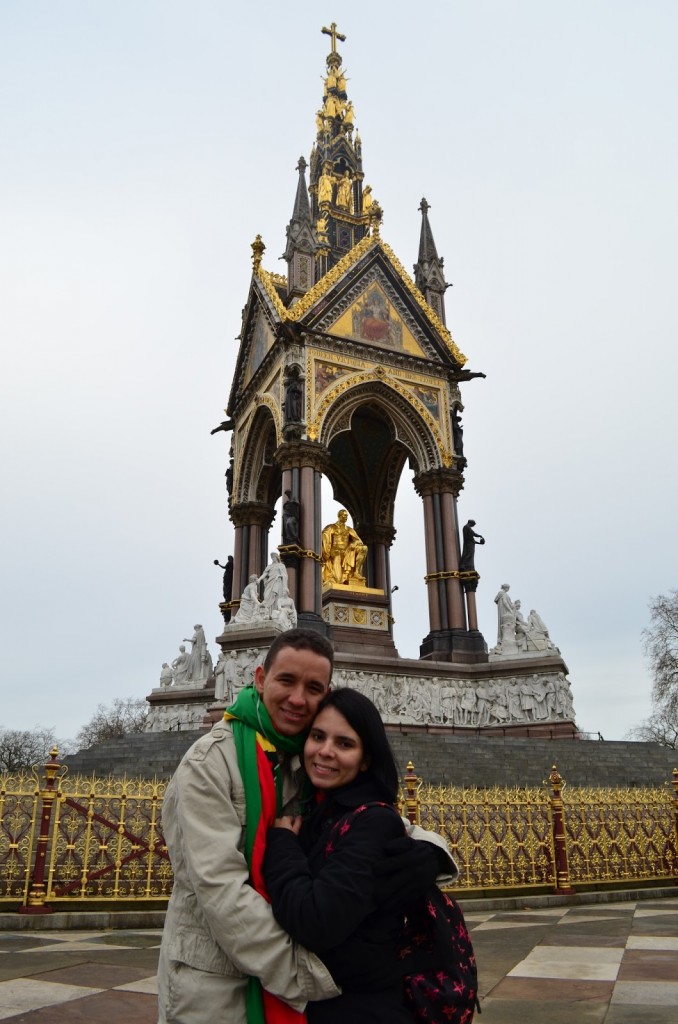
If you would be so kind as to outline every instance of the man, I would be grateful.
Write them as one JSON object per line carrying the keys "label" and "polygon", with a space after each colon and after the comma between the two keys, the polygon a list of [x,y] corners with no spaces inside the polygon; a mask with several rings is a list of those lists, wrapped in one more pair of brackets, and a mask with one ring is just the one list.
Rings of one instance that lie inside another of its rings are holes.
{"label": "man", "polygon": [[[263,988],[301,1012],[308,1001],[334,997],[339,992],[325,966],[313,954],[293,943],[276,922],[267,901],[250,885],[250,866],[246,858],[247,802],[252,796],[249,779],[244,783],[234,735],[240,725],[235,719],[216,724],[210,733],[197,741],[186,754],[167,788],[163,811],[164,832],[174,872],[174,886],[167,913],[159,962],[159,1024],[210,1024],[222,1020],[232,1024],[246,1024],[248,977],[259,978]],[[264,730],[282,745],[287,740],[297,740],[299,750],[321,700],[329,690],[333,661],[332,647],[322,635],[308,630],[294,630],[278,635],[262,665],[255,670],[254,686],[262,705],[257,708]],[[283,813],[299,813],[300,757],[282,753],[276,758],[281,781]],[[243,733],[259,731],[245,724]]]}
{"label": "man", "polygon": [[[266,827],[266,795],[281,793],[275,813],[296,814],[303,781],[299,756],[309,727],[324,696],[329,691],[333,662],[333,648],[321,634],[300,628],[278,635],[261,666],[255,668],[254,687],[244,687],[226,717],[189,749],[168,786],[163,807],[163,827],[175,878],[165,924],[158,968],[159,1024],[244,1024],[257,1018],[251,1003],[277,997],[301,1012],[308,1001],[332,998],[340,993],[322,961],[293,942],[274,920],[269,904],[256,889]],[[401,893],[418,871],[434,875],[438,867],[456,872],[440,836],[420,830],[418,865],[413,868],[411,849],[405,877],[397,877],[396,855],[383,894]],[[431,852],[430,842],[443,849],[442,858]],[[257,763],[248,762],[248,742]]]}

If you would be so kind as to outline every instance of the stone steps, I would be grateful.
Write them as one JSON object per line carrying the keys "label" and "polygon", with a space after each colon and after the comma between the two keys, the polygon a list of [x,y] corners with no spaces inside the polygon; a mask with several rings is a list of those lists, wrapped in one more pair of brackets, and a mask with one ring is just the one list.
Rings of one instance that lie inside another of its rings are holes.
{"label": "stone steps", "polygon": [[678,768],[678,752],[647,742],[520,738],[505,738],[482,736],[390,734],[389,738],[400,772],[404,773],[408,761],[412,761],[417,775],[429,783],[484,787],[499,785],[539,786],[548,776],[554,763],[568,784],[575,786],[602,786],[621,787],[658,786],[671,781],[673,768]]}
{"label": "stone steps", "polygon": [[[408,761],[412,761],[417,775],[426,782],[481,787],[501,785],[540,786],[554,763],[567,783],[574,786],[657,786],[670,782],[673,768],[678,768],[678,752],[647,742],[519,738],[431,734],[419,733],[390,733],[389,737],[400,773],[404,775]],[[169,777],[186,750],[202,732],[176,732],[132,734],[94,746],[64,759],[72,774],[153,778]]]}

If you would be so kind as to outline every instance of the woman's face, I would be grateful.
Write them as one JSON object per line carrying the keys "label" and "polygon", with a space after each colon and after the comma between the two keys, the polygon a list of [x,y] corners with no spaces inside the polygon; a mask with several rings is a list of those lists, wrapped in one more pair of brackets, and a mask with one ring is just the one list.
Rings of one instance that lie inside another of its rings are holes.
{"label": "woman's face", "polygon": [[361,739],[344,717],[334,707],[330,706],[320,711],[314,720],[304,748],[304,764],[311,783],[318,789],[327,790],[342,786],[354,780],[360,771],[364,771],[368,766]]}

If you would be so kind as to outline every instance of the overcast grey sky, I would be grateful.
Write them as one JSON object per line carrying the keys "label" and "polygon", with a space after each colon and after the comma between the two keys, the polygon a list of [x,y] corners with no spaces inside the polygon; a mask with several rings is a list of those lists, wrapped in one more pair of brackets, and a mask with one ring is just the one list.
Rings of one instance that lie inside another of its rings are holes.
{"label": "overcast grey sky", "polygon": [[[223,418],[250,275],[250,244],[259,231],[268,247],[263,266],[279,272],[300,154],[309,157],[329,40],[319,30],[334,19],[348,38],[341,48],[362,141],[366,178],[384,209],[383,236],[409,270],[416,257],[423,195],[448,279],[447,322],[470,367],[488,376],[463,386],[467,471],[459,518],[473,517],[488,543],[478,553],[480,626],[491,645],[497,635],[494,596],[502,582],[545,619],[568,664],[580,728],[617,739],[649,712],[650,682],[640,643],[650,597],[676,585],[676,308],[678,7],[673,0],[569,0],[447,0],[443,3],[248,4],[189,0],[5,0],[0,7],[0,319],[3,357],[0,409],[4,494],[1,510],[2,725],[23,728],[39,723],[72,737],[101,700],[148,693],[196,621],[211,639],[220,632],[220,572],[211,563],[233,550],[223,480],[229,439],[209,432]],[[400,484],[393,561],[397,647],[413,657],[428,629],[420,506],[406,469]]]}

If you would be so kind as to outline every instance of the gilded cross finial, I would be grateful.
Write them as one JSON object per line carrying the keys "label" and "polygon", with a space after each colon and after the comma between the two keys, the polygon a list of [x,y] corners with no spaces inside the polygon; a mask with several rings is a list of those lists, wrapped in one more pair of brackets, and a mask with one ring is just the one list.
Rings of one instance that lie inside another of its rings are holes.
{"label": "gilded cross finial", "polygon": [[265,247],[260,234],[258,234],[251,246],[252,250],[253,268],[255,272],[260,268]]}
{"label": "gilded cross finial", "polygon": [[346,35],[339,33],[335,22],[332,22],[330,28],[322,27],[322,33],[331,36],[332,43],[331,44],[332,52],[336,52],[336,43],[337,39],[343,42],[346,40]]}

